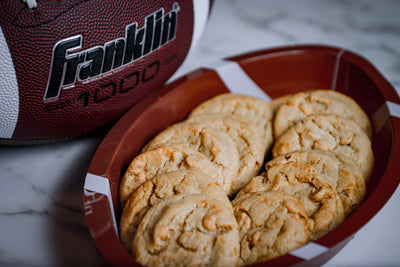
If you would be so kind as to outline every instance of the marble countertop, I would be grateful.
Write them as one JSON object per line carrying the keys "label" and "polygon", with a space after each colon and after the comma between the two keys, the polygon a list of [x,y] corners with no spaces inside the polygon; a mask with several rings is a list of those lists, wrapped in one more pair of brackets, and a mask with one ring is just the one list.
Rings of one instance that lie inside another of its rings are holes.
{"label": "marble countertop", "polygon": [[[83,137],[67,141],[48,144],[27,146],[0,146],[0,266],[107,266],[106,262],[98,251],[89,233],[83,213],[82,201],[84,179],[91,159],[106,131],[102,130]],[[198,44],[172,79],[176,78],[190,71],[223,58],[255,50],[297,44],[323,44],[342,47],[361,55],[374,64],[396,89],[400,94],[400,1],[394,0],[375,1],[371,0],[246,0],[215,0],[212,14],[206,29]],[[326,264],[326,266],[400,266],[400,211],[400,188],[378,214],[360,230],[345,248]]]}

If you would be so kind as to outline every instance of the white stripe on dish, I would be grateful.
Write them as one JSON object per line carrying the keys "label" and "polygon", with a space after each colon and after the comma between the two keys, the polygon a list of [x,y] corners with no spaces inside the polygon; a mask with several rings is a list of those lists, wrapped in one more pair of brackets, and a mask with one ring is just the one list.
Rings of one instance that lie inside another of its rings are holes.
{"label": "white stripe on dish", "polygon": [[235,93],[247,95],[259,98],[270,103],[271,99],[246,73],[245,73],[238,63],[234,61],[225,60],[221,60],[205,66],[203,67],[215,70],[226,86],[231,93]]}
{"label": "white stripe on dish", "polygon": [[111,215],[112,215],[112,218],[115,230],[118,236],[118,229],[112,201],[112,197],[111,193],[110,184],[108,179],[101,176],[96,175],[89,173],[87,173],[85,181],[84,188],[85,190],[89,190],[107,196],[109,202]]}
{"label": "white stripe on dish", "polygon": [[309,260],[318,256],[324,253],[330,249],[324,246],[313,242],[310,242],[305,245],[289,253],[290,254],[297,257],[305,260]]}

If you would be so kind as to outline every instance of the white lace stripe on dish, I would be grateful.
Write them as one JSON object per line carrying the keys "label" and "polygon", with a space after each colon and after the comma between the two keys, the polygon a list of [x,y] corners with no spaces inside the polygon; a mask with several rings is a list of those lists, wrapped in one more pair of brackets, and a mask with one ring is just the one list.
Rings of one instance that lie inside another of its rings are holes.
{"label": "white lace stripe on dish", "polygon": [[395,117],[400,118],[400,104],[395,103],[390,101],[386,101],[386,104],[388,107],[390,115]]}
{"label": "white lace stripe on dish", "polygon": [[316,257],[329,250],[329,248],[313,242],[310,242],[305,245],[289,253],[290,254],[297,257],[305,260],[309,260]]}
{"label": "white lace stripe on dish", "polygon": [[250,78],[243,70],[238,63],[234,61],[225,60],[221,60],[205,66],[203,67],[215,70],[226,86],[231,93],[237,93],[256,97],[269,102],[271,101],[271,98]]}
{"label": "white lace stripe on dish", "polygon": [[[382,128],[386,122],[389,118],[389,116],[400,118],[400,104],[395,103],[390,101],[387,101],[373,113],[371,117],[372,122],[374,126],[374,130],[376,134],[379,133]],[[389,113],[388,115],[387,111],[388,109]]]}
{"label": "white lace stripe on dish", "polygon": [[108,179],[101,176],[96,175],[89,173],[87,173],[85,181],[84,188],[85,190],[89,190],[107,196],[109,202],[110,210],[115,230],[118,236],[118,230],[115,213],[114,212],[114,208],[113,206],[111,193],[110,184]]}
{"label": "white lace stripe on dish", "polygon": [[332,77],[331,88],[332,90],[336,90],[337,81],[339,68],[340,64],[340,61],[341,57],[345,51],[346,50],[340,50],[336,56],[335,64]]}

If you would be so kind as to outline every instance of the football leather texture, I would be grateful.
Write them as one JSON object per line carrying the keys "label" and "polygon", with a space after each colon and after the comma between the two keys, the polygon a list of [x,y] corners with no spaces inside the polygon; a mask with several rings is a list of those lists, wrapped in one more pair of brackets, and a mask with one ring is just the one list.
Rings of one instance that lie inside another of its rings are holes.
{"label": "football leather texture", "polygon": [[0,90],[0,144],[22,144],[64,139],[82,135],[113,122],[126,111],[152,92],[158,89],[173,75],[184,60],[195,40],[206,23],[195,18],[207,18],[209,10],[209,1],[174,0],[146,1],[123,0],[119,1],[87,0],[3,0],[0,4]]}

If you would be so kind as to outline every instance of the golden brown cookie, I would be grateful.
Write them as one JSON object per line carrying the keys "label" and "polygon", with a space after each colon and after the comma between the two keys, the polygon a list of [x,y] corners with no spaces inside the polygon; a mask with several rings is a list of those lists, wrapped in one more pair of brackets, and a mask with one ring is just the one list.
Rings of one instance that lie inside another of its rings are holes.
{"label": "golden brown cookie", "polygon": [[369,138],[372,138],[372,127],[369,118],[360,106],[351,98],[339,92],[331,90],[310,90],[312,91],[301,92],[293,95],[284,102],[278,109],[275,116],[273,125],[275,138],[277,138],[299,121],[303,120],[306,116],[314,114],[335,114],[354,121],[359,124],[362,130],[366,133]]}
{"label": "golden brown cookie", "polygon": [[270,167],[260,176],[255,177],[237,194],[236,198],[239,199],[245,194],[263,191],[282,191],[293,195],[299,199],[304,206],[312,226],[311,235],[311,239],[315,240],[329,232],[341,223],[345,219],[342,203],[336,190],[332,185],[327,182],[327,178],[310,165],[306,164],[302,164],[295,162],[288,162],[284,164],[276,164]]}
{"label": "golden brown cookie", "polygon": [[240,265],[246,265],[269,260],[276,257],[283,255],[307,243],[310,235],[309,230],[308,216],[301,202],[295,197],[288,193],[276,191],[251,193],[244,195],[239,199],[235,199],[233,202],[234,213],[239,226],[240,250]]}
{"label": "golden brown cookie", "polygon": [[273,114],[268,102],[255,97],[240,94],[228,93],[218,95],[200,104],[191,111],[188,117],[196,116],[200,114],[218,113],[219,114],[230,114],[252,124],[252,127],[264,137],[266,146],[266,150],[268,150],[272,144],[273,140],[272,131],[272,118]]}
{"label": "golden brown cookie", "polygon": [[346,216],[352,213],[359,205],[362,201],[366,193],[366,187],[364,179],[362,175],[361,170],[353,160],[341,154],[335,154],[330,152],[315,150],[303,150],[292,152],[283,156],[279,156],[266,163],[266,169],[276,164],[284,164],[288,162],[295,162],[303,164],[308,164],[312,166],[327,178],[329,183],[336,187],[344,208],[344,212]]}
{"label": "golden brown cookie", "polygon": [[250,124],[238,119],[232,115],[226,114],[203,114],[191,117],[186,121],[193,122],[201,122],[216,128],[228,134],[232,139],[236,145],[239,155],[239,167],[238,174],[234,179],[232,188],[229,195],[233,195],[241,188],[248,183],[251,178],[257,175],[263,164],[265,152],[263,148],[264,146],[264,141],[262,136],[257,132],[252,129]]}
{"label": "golden brown cookie", "polygon": [[309,115],[304,120],[297,123],[278,138],[276,141],[272,151],[274,157],[281,156],[294,151],[312,149],[340,153],[353,159],[360,167],[366,181],[372,172],[374,164],[374,158],[370,140],[368,137],[354,121],[335,115]]}
{"label": "golden brown cookie", "polygon": [[292,94],[287,94],[289,95],[285,95],[272,99],[269,103],[270,108],[274,117],[275,117],[276,113],[280,106],[287,103],[288,101],[292,96]]}
{"label": "golden brown cookie", "polygon": [[176,171],[158,174],[154,178],[143,183],[132,193],[125,204],[121,215],[120,226],[120,238],[123,244],[128,251],[131,251],[132,240],[139,224],[143,218],[148,209],[169,196],[181,194],[193,194],[208,195],[217,199],[224,203],[229,207],[231,207],[231,203],[225,193],[221,186],[215,183],[214,179],[202,172],[193,170],[179,170]]}
{"label": "golden brown cookie", "polygon": [[131,161],[122,179],[119,192],[121,205],[123,206],[131,193],[144,182],[151,179],[158,174],[168,172],[184,169],[194,169],[206,173],[217,181],[218,177],[218,172],[216,166],[204,155],[191,147],[181,144],[175,144],[171,145],[164,145],[140,154]]}
{"label": "golden brown cookie", "polygon": [[146,151],[160,145],[169,144],[185,144],[202,153],[214,163],[217,169],[218,176],[217,180],[228,194],[232,187],[234,179],[237,176],[239,168],[239,153],[233,140],[224,132],[208,125],[203,123],[197,123],[184,121],[170,126],[157,135],[144,147],[142,151]]}
{"label": "golden brown cookie", "polygon": [[239,259],[239,236],[237,223],[233,214],[232,209],[221,202],[208,196],[180,194],[167,198],[151,207],[145,215],[139,226],[136,234],[133,240],[132,247],[137,262],[145,266],[237,266]]}

